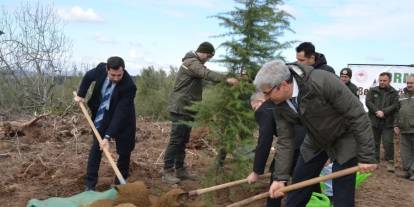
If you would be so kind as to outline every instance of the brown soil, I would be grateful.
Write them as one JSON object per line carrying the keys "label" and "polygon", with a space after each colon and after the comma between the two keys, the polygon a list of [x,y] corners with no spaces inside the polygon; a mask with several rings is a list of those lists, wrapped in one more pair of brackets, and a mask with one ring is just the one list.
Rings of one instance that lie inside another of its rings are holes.
{"label": "brown soil", "polygon": [[91,204],[90,207],[102,207],[100,206],[109,207],[114,207],[112,206],[121,207],[183,207],[200,207],[204,205],[193,203],[189,204],[189,202],[185,199],[179,199],[180,195],[185,194],[185,191],[179,188],[175,188],[164,194],[160,198],[150,195],[148,190],[144,183],[140,181],[137,181],[133,183],[128,183],[124,185],[119,186],[115,187],[118,192],[117,198],[114,201],[110,200],[99,200]]}
{"label": "brown soil", "polygon": [[114,207],[137,207],[133,204],[129,203],[125,203],[117,205]]}
{"label": "brown soil", "polygon": [[113,205],[114,201],[112,200],[107,199],[103,200],[99,200],[94,202],[90,205],[88,206],[91,207],[113,207]]}
{"label": "brown soil", "polygon": [[[49,116],[43,118],[18,133],[6,133],[1,122],[0,127],[0,200],[1,206],[8,207],[25,206],[28,200],[32,198],[43,199],[54,197],[66,197],[83,192],[83,176],[85,172],[88,153],[92,138],[90,129],[82,116],[74,115],[65,118]],[[136,147],[131,157],[130,175],[128,183],[140,180],[145,182],[147,187],[139,187],[140,191],[146,189],[152,195],[145,202],[161,202],[170,190],[170,196],[175,197],[178,190],[161,182],[161,176],[163,157],[163,152],[168,141],[170,126],[170,122],[152,122],[148,119],[138,118],[137,140]],[[385,170],[385,166],[381,165],[380,167],[357,192],[356,207],[377,207],[388,206],[411,207],[414,202],[414,182],[399,178]],[[187,151],[187,162],[191,172],[197,174],[201,177],[206,174],[207,169],[211,162],[214,151],[210,144],[204,137],[208,133],[208,129],[200,129],[193,132]],[[224,206],[262,192],[266,191],[267,182],[265,181],[247,189],[246,185],[232,188],[232,191],[226,190],[210,193],[215,199],[214,206]],[[107,160],[103,157],[100,169],[97,190],[102,191],[110,188],[114,179],[114,174]],[[187,191],[201,188],[201,180],[197,181],[184,181],[179,186],[183,191]],[[188,206],[203,206],[202,200],[198,197],[189,200],[184,204]],[[32,117],[8,120],[23,123],[30,121]],[[248,206],[264,206],[264,201],[259,201]],[[111,143],[112,156],[116,159],[115,145]],[[137,203],[126,202],[137,206]]]}
{"label": "brown soil", "polygon": [[143,182],[139,181],[132,183],[128,183],[124,185],[117,186],[116,188],[118,192],[118,193],[116,200],[115,198],[114,205],[116,205],[124,203],[129,203],[133,204],[137,207],[146,207],[151,206],[151,204],[149,198],[149,191],[148,191],[146,186]]}
{"label": "brown soil", "polygon": [[185,193],[182,189],[176,188],[178,189],[173,189],[160,197],[157,203],[154,207],[180,207],[180,203],[178,201],[178,196],[181,194]]}

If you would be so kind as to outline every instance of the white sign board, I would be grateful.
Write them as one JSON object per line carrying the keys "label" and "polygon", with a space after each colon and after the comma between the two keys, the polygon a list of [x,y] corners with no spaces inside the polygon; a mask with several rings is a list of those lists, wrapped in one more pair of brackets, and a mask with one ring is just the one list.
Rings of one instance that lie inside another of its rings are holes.
{"label": "white sign board", "polygon": [[391,72],[392,76],[391,86],[397,90],[401,92],[406,86],[406,80],[408,76],[414,74],[414,67],[407,65],[380,65],[358,64],[349,64],[348,67],[352,69],[352,77],[351,82],[355,84],[358,88],[358,93],[361,102],[365,105],[365,98],[369,89],[372,87],[378,86],[378,82],[379,74],[383,72]]}

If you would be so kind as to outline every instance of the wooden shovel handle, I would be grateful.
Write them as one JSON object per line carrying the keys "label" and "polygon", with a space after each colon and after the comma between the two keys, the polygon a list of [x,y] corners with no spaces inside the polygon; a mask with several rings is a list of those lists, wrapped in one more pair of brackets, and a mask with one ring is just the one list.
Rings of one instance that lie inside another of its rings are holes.
{"label": "wooden shovel handle", "polygon": [[[295,190],[312,185],[328,180],[334,179],[340,177],[354,173],[358,171],[360,167],[357,166],[353,167],[338,171],[327,175],[314,178],[297,183],[290,185],[284,187],[279,190],[284,193]],[[246,199],[226,206],[227,207],[238,207],[243,206],[255,201],[263,199],[269,197],[269,192],[265,192]]]}
{"label": "wooden shovel handle", "polygon": [[[234,186],[245,183],[247,183],[248,179],[247,178],[245,179],[239,180],[226,183],[210,187],[206,188],[189,191],[188,194],[190,196],[195,196],[210,192],[226,188]],[[270,177],[271,174],[269,173],[261,175],[260,174],[259,178],[266,178]]]}
{"label": "wooden shovel handle", "polygon": [[[103,140],[95,126],[90,116],[89,115],[87,110],[83,102],[79,102],[79,105],[83,113],[94,133],[99,143],[102,143]],[[103,151],[110,164],[114,171],[121,185],[122,184],[126,184],[126,182],[119,170],[112,157],[110,152],[106,149],[103,149]],[[76,98],[77,94],[77,93],[74,91],[73,93]]]}

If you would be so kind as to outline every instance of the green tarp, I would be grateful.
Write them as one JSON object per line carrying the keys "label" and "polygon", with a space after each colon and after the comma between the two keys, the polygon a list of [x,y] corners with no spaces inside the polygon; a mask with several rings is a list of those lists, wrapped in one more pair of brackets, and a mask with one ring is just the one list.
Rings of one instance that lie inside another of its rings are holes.
{"label": "green tarp", "polygon": [[108,199],[114,200],[115,199],[117,195],[117,191],[113,188],[111,189],[103,192],[87,191],[70,197],[64,198],[55,197],[40,201],[41,200],[35,199],[31,199],[28,203],[26,207],[86,207],[97,200]]}

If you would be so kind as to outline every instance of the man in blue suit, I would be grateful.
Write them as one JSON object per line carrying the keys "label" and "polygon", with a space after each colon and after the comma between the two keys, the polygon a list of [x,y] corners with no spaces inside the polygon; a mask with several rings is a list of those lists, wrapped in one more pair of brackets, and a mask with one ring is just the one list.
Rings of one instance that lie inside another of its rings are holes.
{"label": "man in blue suit", "polygon": [[[92,115],[92,119],[101,136],[104,137],[101,146],[98,141],[94,136],[92,146],[90,150],[87,167],[87,172],[85,182],[85,190],[94,190],[98,180],[98,174],[103,148],[109,148],[109,140],[114,139],[116,143],[116,150],[119,156],[117,165],[121,173],[126,180],[128,173],[131,153],[135,146],[135,136],[136,124],[134,102],[136,87],[134,82],[125,69],[125,64],[123,59],[119,57],[110,57],[106,63],[101,63],[95,68],[87,72],[83,78],[75,99],[76,102],[83,102],[89,88],[93,81],[95,83],[91,97],[87,103]],[[119,184],[119,180],[115,178],[115,184]]]}

